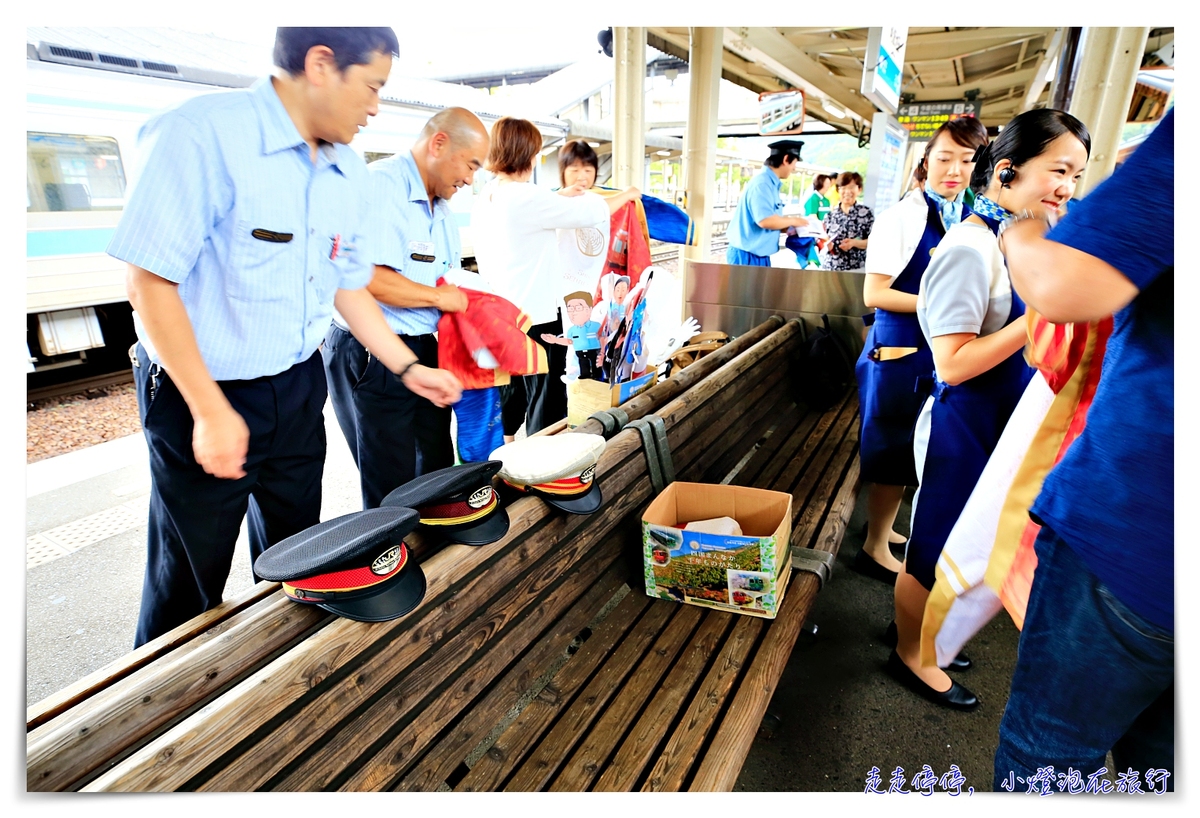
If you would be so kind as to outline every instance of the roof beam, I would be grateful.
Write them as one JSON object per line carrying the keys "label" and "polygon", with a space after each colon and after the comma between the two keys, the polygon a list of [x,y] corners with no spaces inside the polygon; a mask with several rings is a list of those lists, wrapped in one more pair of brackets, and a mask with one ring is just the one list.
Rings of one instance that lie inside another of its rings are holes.
{"label": "roof beam", "polygon": [[916,102],[963,99],[968,90],[978,90],[980,95],[985,97],[998,93],[1003,93],[1016,86],[1026,86],[1035,78],[1035,68],[1014,72],[1001,76],[963,83],[956,86],[938,86],[911,90]]}
{"label": "roof beam", "polygon": [[1053,34],[1034,71],[1034,76],[1026,87],[1026,91],[1020,111],[1030,110],[1038,102],[1048,83],[1051,75],[1057,64],[1064,39],[1064,33],[1065,29],[1060,27],[1055,29]]}
{"label": "roof beam", "polygon": [[725,48],[746,59],[763,65],[779,78],[805,91],[809,98],[827,98],[868,124],[876,110],[872,104],[858,93],[844,84],[842,79],[814,60],[773,29],[761,27],[724,29]]}

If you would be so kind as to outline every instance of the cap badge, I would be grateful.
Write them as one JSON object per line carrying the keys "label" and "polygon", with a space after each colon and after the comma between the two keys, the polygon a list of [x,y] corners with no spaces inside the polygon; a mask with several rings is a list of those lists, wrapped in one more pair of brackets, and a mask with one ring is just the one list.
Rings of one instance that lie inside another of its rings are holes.
{"label": "cap badge", "polygon": [[594,479],[595,471],[595,465],[588,467],[581,472],[579,479],[582,484],[588,484]]}
{"label": "cap badge", "polygon": [[371,571],[377,575],[384,576],[395,571],[403,562],[404,556],[402,544],[391,548],[375,559],[371,565]]}
{"label": "cap badge", "polygon": [[492,500],[493,492],[491,485],[482,487],[482,488],[470,495],[467,501],[468,505],[473,509],[478,509],[484,507]]}

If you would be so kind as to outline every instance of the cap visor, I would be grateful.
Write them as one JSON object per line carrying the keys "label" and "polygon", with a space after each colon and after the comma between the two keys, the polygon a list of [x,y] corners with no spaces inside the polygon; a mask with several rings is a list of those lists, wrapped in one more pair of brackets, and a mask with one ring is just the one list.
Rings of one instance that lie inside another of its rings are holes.
{"label": "cap visor", "polygon": [[479,546],[493,543],[505,536],[509,529],[509,520],[505,508],[500,507],[480,523],[461,529],[446,531],[445,535],[450,541],[471,546]]}
{"label": "cap visor", "polygon": [[395,581],[386,585],[385,589],[373,596],[343,601],[321,601],[318,606],[330,612],[349,619],[366,622],[384,622],[403,616],[416,608],[425,596],[426,588],[426,577],[419,564],[413,562],[402,570],[400,577]]}
{"label": "cap visor", "polygon": [[584,494],[572,497],[565,497],[560,495],[538,494],[547,504],[572,514],[586,515],[595,512],[602,503],[602,497],[598,481],[593,481],[590,490]]}

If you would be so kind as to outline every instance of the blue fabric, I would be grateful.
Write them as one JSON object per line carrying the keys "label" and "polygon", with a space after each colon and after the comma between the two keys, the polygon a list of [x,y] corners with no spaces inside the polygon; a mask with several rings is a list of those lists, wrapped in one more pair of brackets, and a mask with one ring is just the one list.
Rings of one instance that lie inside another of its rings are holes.
{"label": "blue fabric", "polygon": [[[336,289],[361,289],[371,280],[371,250],[367,242],[367,170],[361,158],[345,145],[323,145],[315,162],[269,80],[262,80],[249,89],[197,97],[148,121],[139,132],[140,171],[108,250],[109,254],[176,283],[209,373],[217,381],[249,379],[276,374],[312,357],[330,324]],[[256,229],[292,236],[287,242],[265,241],[251,235]],[[152,362],[159,360],[135,314],[135,326]]]}
{"label": "blue fabric", "polygon": [[788,235],[785,240],[785,248],[792,250],[796,255],[799,262],[807,262],[810,258],[810,254],[814,252],[816,243],[815,239],[811,236],[802,236]]}
{"label": "blue fabric", "polygon": [[503,445],[502,415],[500,393],[498,386],[483,389],[463,390],[461,400],[453,406],[457,424],[457,443],[459,460],[464,463],[487,461],[491,453]]}
{"label": "blue fabric", "polygon": [[598,333],[601,325],[594,321],[587,321],[581,326],[571,325],[564,336],[571,340],[574,351],[595,350],[600,348]]}
{"label": "blue fabric", "polygon": [[726,229],[730,249],[737,248],[753,255],[769,257],[779,250],[779,229],[769,230],[757,226],[759,222],[773,215],[782,214],[783,205],[780,197],[781,181],[769,166],[764,165],[761,171],[750,180],[743,192],[734,215]]}
{"label": "blue fabric", "polygon": [[730,245],[727,247],[726,260],[728,264],[736,265],[757,266],[770,266],[770,257],[757,255],[753,254]]}
{"label": "blue fabric", "polygon": [[1141,290],[1131,303],[1114,316],[1114,331],[1107,344],[1102,374],[1083,432],[1046,479],[1032,510],[1078,551],[1086,566],[1126,605],[1161,628],[1173,630],[1174,357],[1173,338],[1174,207],[1170,187],[1161,195],[1145,196],[1146,179],[1173,180],[1173,109],[1116,173],[1074,207],[1047,237],[1107,261]]}
{"label": "blue fabric", "polygon": [[[926,396],[917,389],[918,379],[932,375],[934,371],[933,357],[916,314],[876,309],[855,369],[860,399],[860,454],[862,480],[889,485],[913,486],[918,482],[914,457],[914,427]],[[921,240],[905,267],[892,283],[891,289],[915,295],[931,258],[930,251],[937,247],[943,233],[936,229],[937,222],[928,220]],[[915,347],[918,351],[903,358],[886,361],[871,360],[871,353],[879,347]],[[930,203],[930,216],[940,218],[935,207]]]}
{"label": "blue fabric", "polygon": [[931,201],[937,209],[944,227],[947,231],[954,224],[958,223],[963,218],[963,197],[962,193],[952,199],[947,199],[931,189],[927,187],[924,191],[926,198]]}
{"label": "blue fabric", "polygon": [[[411,152],[403,151],[369,165],[371,209],[368,225],[373,240],[371,262],[391,268],[414,282],[432,287],[449,268],[461,267],[461,243],[458,226],[453,213],[445,199],[437,198],[431,212],[428,195]],[[400,335],[418,335],[436,332],[440,311],[433,307],[399,308],[380,303],[390,329]],[[413,255],[435,257],[431,262],[414,259]]]}
{"label": "blue fabric", "polygon": [[661,199],[643,193],[641,200],[646,217],[648,231],[651,239],[670,243],[694,245],[697,241],[691,219],[686,212],[676,206]]}
{"label": "blue fabric", "polygon": [[1111,749],[1118,779],[1129,770],[1140,774],[1143,793],[1172,788],[1174,778],[1148,774],[1152,770],[1174,771],[1174,648],[1172,635],[1129,610],[1083,563],[1076,553],[1080,544],[1066,542],[1050,528],[1042,528],[1035,545],[1037,564],[1018,649],[1017,666],[999,731],[999,743],[994,762],[994,789],[1018,792],[1040,791],[1037,770],[1052,765],[1048,783],[1056,788],[1061,775],[1085,787],[1088,776],[1105,765],[1105,754]]}
{"label": "blue fabric", "polygon": [[[985,196],[977,194],[971,206],[972,210],[991,225],[994,222],[1001,222],[1012,217],[1012,213]],[[995,226],[993,230],[995,233]]]}

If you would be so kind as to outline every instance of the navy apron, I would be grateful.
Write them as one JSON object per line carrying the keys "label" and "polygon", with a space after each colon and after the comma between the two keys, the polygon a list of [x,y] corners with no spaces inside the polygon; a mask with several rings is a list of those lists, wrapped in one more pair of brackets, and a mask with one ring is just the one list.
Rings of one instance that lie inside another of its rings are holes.
{"label": "navy apron", "polygon": [[[1022,350],[1018,350],[994,368],[956,386],[950,386],[934,376],[929,380],[933,402],[928,446],[906,556],[906,570],[927,589],[932,589],[937,561],[948,537],[978,480],[1008,421],[1034,372],[1025,362]],[[1014,290],[1007,324],[1024,314],[1026,307]],[[999,224],[996,220],[981,216],[995,234]]]}
{"label": "navy apron", "polygon": [[[860,401],[860,455],[861,480],[889,485],[917,486],[913,444],[913,429],[929,389],[918,391],[918,379],[929,376],[934,370],[932,353],[922,333],[916,313],[902,313],[879,308],[862,319],[870,328],[855,369]],[[906,266],[891,284],[893,290],[916,295],[933,251],[945,233],[939,210],[927,195],[927,225],[921,239]],[[902,358],[881,361],[874,357],[880,347],[915,347],[918,351]],[[964,206],[963,217],[969,213]]]}

